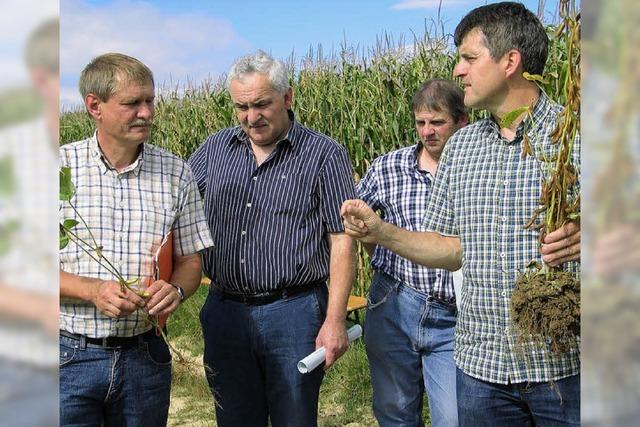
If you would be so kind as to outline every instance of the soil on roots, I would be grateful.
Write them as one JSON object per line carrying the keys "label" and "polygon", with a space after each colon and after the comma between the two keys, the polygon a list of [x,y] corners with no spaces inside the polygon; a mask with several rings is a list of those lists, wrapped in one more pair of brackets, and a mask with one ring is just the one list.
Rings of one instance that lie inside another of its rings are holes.
{"label": "soil on roots", "polygon": [[537,266],[529,269],[518,277],[511,301],[511,312],[512,318],[518,329],[521,341],[525,342],[532,338],[535,343],[542,347],[545,343],[549,343],[551,351],[557,353],[563,353],[568,351],[576,345],[580,334],[580,283],[578,278],[572,273],[556,269],[544,269]]}

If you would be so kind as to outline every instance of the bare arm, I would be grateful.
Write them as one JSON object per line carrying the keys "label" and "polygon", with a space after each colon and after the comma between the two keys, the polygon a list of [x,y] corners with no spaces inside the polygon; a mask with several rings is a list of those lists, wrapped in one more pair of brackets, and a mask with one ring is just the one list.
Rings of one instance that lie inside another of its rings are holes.
{"label": "bare arm", "polygon": [[348,341],[345,323],[347,302],[350,294],[354,271],[354,247],[353,240],[344,233],[333,233],[328,235],[330,254],[330,279],[328,304],[326,317],[316,339],[316,348],[324,346],[326,350],[325,368],[329,368],[348,348]]}
{"label": "bare arm", "polygon": [[93,304],[104,314],[110,317],[119,318],[127,316],[137,309],[145,306],[145,301],[140,296],[126,288],[122,291],[120,284],[116,281],[99,279],[80,276],[60,270],[60,297],[72,298],[77,299]]}
{"label": "bare arm", "polygon": [[454,271],[460,268],[462,263],[462,250],[459,238],[440,235],[439,233],[410,231],[385,222],[364,202],[360,200],[348,200],[343,205],[341,211],[346,233],[351,236],[366,244],[378,244],[383,246],[403,257],[422,265],[433,268],[441,268]]}
{"label": "bare arm", "polygon": [[167,315],[173,313],[180,303],[180,297],[175,287],[170,284],[171,283],[182,287],[185,293],[185,298],[191,296],[198,288],[202,277],[201,258],[199,253],[182,256],[174,256],[174,269],[169,283],[161,280],[155,281],[148,289],[150,296],[147,302],[147,308],[150,315]]}

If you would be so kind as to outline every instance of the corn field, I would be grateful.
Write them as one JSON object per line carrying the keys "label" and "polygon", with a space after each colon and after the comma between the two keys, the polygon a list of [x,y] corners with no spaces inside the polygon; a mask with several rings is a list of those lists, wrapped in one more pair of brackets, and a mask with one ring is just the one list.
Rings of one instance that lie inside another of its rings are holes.
{"label": "corn field", "polygon": [[[428,31],[424,37],[415,39],[408,49],[404,40],[395,41],[389,36],[382,37],[374,48],[367,50],[343,46],[340,52],[324,55],[321,49],[310,51],[299,62],[290,57],[288,61],[294,93],[293,109],[297,120],[306,126],[330,136],[345,146],[349,152],[356,182],[375,158],[389,151],[412,144],[417,140],[410,103],[414,91],[428,78],[451,78],[457,58],[450,36],[431,36]],[[185,159],[211,134],[222,128],[237,125],[229,95],[224,89],[222,77],[218,82],[208,81],[196,87],[176,88],[159,87],[155,121],[150,142],[167,149]],[[563,104],[568,66],[565,47],[555,36],[555,28],[549,26],[548,32],[551,42],[545,77],[544,89],[551,99]],[[60,118],[60,142],[65,143],[85,138],[93,133],[93,124],[85,112],[77,111],[62,114]],[[353,292],[363,296],[367,291],[371,276],[368,259],[364,250],[359,250],[357,276]],[[470,111],[470,121],[477,119],[481,112]]]}

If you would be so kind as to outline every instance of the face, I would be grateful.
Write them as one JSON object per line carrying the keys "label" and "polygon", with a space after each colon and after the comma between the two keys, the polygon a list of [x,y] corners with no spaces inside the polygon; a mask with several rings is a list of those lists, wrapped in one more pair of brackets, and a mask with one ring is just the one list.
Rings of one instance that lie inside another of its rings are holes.
{"label": "face", "polygon": [[501,58],[497,62],[491,57],[489,49],[485,46],[485,37],[480,30],[474,29],[465,36],[459,47],[460,59],[453,71],[454,77],[461,78],[464,90],[464,102],[467,107],[484,108],[492,112],[501,104],[506,93],[505,57]]}
{"label": "face", "polygon": [[121,82],[116,92],[106,101],[102,101],[91,94],[87,95],[86,104],[90,113],[96,120],[98,133],[101,143],[112,143],[137,146],[146,141],[149,137],[154,114],[154,88],[151,82],[146,84],[127,82]]}
{"label": "face", "polygon": [[287,131],[290,123],[287,111],[291,106],[292,100],[292,92],[291,88],[283,95],[276,91],[271,85],[267,76],[259,73],[244,74],[241,79],[234,79],[230,85],[230,93],[238,119],[242,128],[254,144],[263,146],[270,145],[277,142],[283,133]]}
{"label": "face", "polygon": [[424,148],[433,159],[439,159],[445,145],[448,140],[455,132],[466,124],[466,117],[461,119],[456,122],[448,112],[440,112],[429,110],[423,110],[414,112],[416,130]]}

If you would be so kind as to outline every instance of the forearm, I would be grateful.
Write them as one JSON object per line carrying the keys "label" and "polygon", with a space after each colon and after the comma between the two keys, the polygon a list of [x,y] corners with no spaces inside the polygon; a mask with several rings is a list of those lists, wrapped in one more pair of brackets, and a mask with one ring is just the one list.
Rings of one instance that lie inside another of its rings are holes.
{"label": "forearm", "polygon": [[385,222],[383,222],[376,236],[377,243],[396,253],[401,256],[419,264],[432,268],[441,268],[454,271],[460,268],[462,263],[462,250],[459,238],[455,237],[444,236],[433,232],[426,232],[410,231]]}
{"label": "forearm", "polygon": [[352,285],[354,274],[354,243],[352,239],[344,233],[330,235],[330,259],[329,274],[330,278],[328,303],[326,321],[344,322],[346,318],[346,308]]}
{"label": "forearm", "polygon": [[174,268],[171,276],[170,283],[181,286],[185,293],[185,297],[188,297],[196,292],[201,281],[202,275],[202,271],[201,258],[199,253],[198,253],[188,255],[174,258]]}
{"label": "forearm", "polygon": [[78,299],[87,302],[93,303],[99,286],[102,281],[101,279],[91,278],[68,273],[60,270],[59,280],[60,278],[60,297]]}

